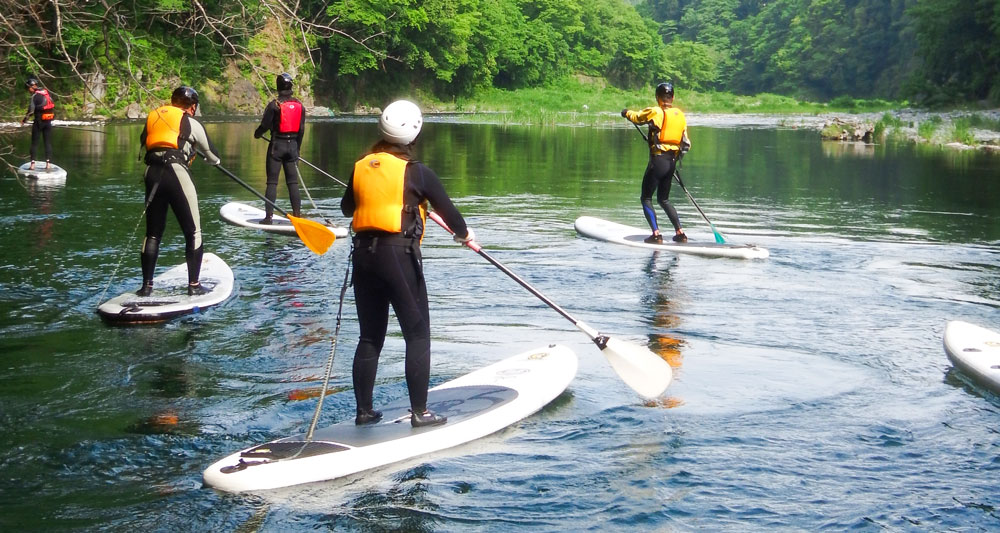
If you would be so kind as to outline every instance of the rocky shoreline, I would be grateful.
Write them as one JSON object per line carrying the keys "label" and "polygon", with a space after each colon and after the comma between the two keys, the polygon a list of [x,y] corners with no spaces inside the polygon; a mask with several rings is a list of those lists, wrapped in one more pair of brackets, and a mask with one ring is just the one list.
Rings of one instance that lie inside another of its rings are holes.
{"label": "rocky shoreline", "polygon": [[[1000,130],[980,128],[968,128],[972,143],[957,142],[950,138],[955,129],[956,121],[974,115],[1000,126],[1000,110],[991,110],[971,112],[934,112],[910,110],[852,114],[834,113],[812,115],[750,114],[706,114],[688,113],[688,125],[719,127],[747,127],[802,128],[816,130],[824,139],[848,142],[882,142],[886,136],[918,143],[936,144],[963,150],[980,149],[1000,153]],[[930,135],[921,134],[920,123],[933,122],[935,127]],[[887,115],[894,119],[887,125],[884,120]],[[876,127],[882,121],[884,129]],[[884,138],[876,138],[879,134]]]}
{"label": "rocky shoreline", "polygon": [[[882,143],[886,137],[918,143],[941,145],[956,149],[971,150],[978,149],[1000,153],[1000,109],[971,112],[935,112],[907,110],[873,113],[832,113],[809,115],[797,115],[793,114],[687,113],[689,126],[808,129],[817,131],[824,140],[867,143]],[[969,127],[965,142],[959,142],[953,139],[957,121],[974,115],[998,128],[992,129]],[[98,119],[57,120],[58,125],[104,125],[108,120]],[[326,107],[316,106],[308,109],[310,116],[332,118],[338,114]],[[18,129],[19,122],[0,122],[0,132],[10,133]],[[922,132],[920,125],[926,122],[932,122],[934,127]],[[377,115],[378,109],[372,110],[365,110]],[[237,118],[257,118],[246,115]],[[442,115],[453,115],[445,111]]]}

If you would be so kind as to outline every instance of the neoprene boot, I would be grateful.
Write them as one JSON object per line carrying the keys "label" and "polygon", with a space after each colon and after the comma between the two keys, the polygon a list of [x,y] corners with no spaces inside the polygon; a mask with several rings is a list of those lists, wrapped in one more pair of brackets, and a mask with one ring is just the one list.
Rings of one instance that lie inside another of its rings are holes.
{"label": "neoprene boot", "polygon": [[411,411],[411,426],[415,428],[438,425],[445,424],[448,418],[442,415],[438,415],[426,409],[420,412]]}
{"label": "neoprene boot", "polygon": [[382,419],[383,415],[382,411],[371,409],[366,409],[358,408],[355,421],[356,425],[363,425],[377,422]]}
{"label": "neoprene boot", "polygon": [[644,239],[645,244],[646,243],[656,244],[660,244],[663,242],[662,235],[660,234],[654,234]]}
{"label": "neoprene boot", "polygon": [[672,241],[680,243],[684,243],[688,240],[685,233],[682,232],[674,235]]}
{"label": "neoprene boot", "polygon": [[199,283],[193,284],[188,284],[187,291],[189,296],[196,296],[206,294],[211,292],[205,288]]}
{"label": "neoprene boot", "polygon": [[141,297],[146,297],[150,296],[153,290],[153,280],[144,280],[142,285],[140,289],[135,294]]}

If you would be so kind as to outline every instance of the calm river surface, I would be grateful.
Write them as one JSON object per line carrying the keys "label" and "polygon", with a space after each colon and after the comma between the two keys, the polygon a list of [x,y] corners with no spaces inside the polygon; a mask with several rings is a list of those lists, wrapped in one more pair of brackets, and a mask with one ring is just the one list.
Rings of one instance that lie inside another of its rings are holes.
{"label": "calm river surface", "polygon": [[[138,287],[142,164],[137,161],[139,124],[109,125],[100,134],[58,128],[55,161],[70,171],[65,185],[47,188],[4,174],[0,184],[0,530],[231,531],[345,530],[350,531],[774,531],[995,531],[1000,529],[1000,400],[961,381],[945,357],[941,339],[947,320],[960,319],[1000,329],[1000,157],[949,150],[822,144],[813,130],[691,127],[694,148],[684,162],[683,178],[705,212],[730,242],[765,245],[772,257],[751,261],[656,254],[579,237],[572,222],[583,214],[644,226],[637,193],[646,158],[644,145],[633,129],[510,127],[431,121],[425,125],[418,155],[439,174],[486,250],[572,314],[608,334],[648,346],[674,364],[676,378],[662,399],[645,403],[621,382],[586,336],[491,265],[432,226],[423,246],[432,311],[433,383],[444,382],[521,351],[552,343],[568,345],[580,358],[579,374],[564,394],[536,415],[487,438],[437,454],[330,482],[247,495],[224,494],[202,486],[201,470],[234,450],[307,429],[330,349],[350,240],[340,239],[324,257],[313,254],[294,238],[269,236],[225,224],[217,210],[231,200],[262,203],[204,162],[194,166],[206,246],[230,264],[238,280],[234,298],[204,314],[150,327],[110,328],[94,312],[102,298]],[[377,132],[373,121],[313,121],[302,155],[342,179]],[[207,122],[225,166],[263,191],[265,142],[252,140],[253,122]],[[350,291],[321,427],[353,416],[350,368],[358,327]],[[393,322],[380,369],[376,402],[405,398],[401,337]],[[339,222],[340,185],[303,166],[305,184],[325,215]],[[676,187],[672,196],[691,239],[713,241],[711,230]],[[183,262],[183,238],[171,217],[159,266]],[[28,135],[10,137],[20,155],[27,155]],[[278,202],[288,205],[283,182]]]}

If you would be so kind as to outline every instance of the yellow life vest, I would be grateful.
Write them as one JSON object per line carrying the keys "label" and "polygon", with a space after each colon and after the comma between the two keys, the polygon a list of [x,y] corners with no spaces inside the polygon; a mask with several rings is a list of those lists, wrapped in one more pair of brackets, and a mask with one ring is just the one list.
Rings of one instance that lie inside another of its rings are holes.
{"label": "yellow life vest", "polygon": [[185,114],[184,110],[171,105],[164,105],[148,115],[146,125],[146,150],[163,149],[180,149],[182,140],[180,136],[181,122]]}
{"label": "yellow life vest", "polygon": [[[380,152],[368,155],[355,163],[353,178],[353,192],[356,206],[353,216],[352,226],[355,232],[368,231],[381,231],[399,233],[412,228],[404,228],[404,218],[415,209],[404,204],[404,179],[408,161],[388,153]],[[419,207],[420,227],[423,229],[426,218],[426,205],[422,204]]]}
{"label": "yellow life vest", "polygon": [[686,119],[682,111],[673,107],[665,109],[661,109],[662,119],[658,120],[659,125],[658,144],[657,148],[664,151],[679,150],[680,146],[686,127]]}

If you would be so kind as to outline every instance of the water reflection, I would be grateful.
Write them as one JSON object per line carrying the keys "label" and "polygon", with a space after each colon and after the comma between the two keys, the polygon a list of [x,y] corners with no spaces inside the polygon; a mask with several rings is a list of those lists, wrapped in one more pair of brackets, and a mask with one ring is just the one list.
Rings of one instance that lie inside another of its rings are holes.
{"label": "water reflection", "polygon": [[837,158],[851,157],[872,159],[876,156],[875,145],[859,142],[824,141],[821,143],[823,156]]}
{"label": "water reflection", "polygon": [[[682,348],[686,345],[683,340],[666,332],[677,329],[681,324],[681,320],[675,307],[678,300],[671,297],[675,292],[671,268],[657,268],[658,261],[661,257],[661,252],[654,251],[643,269],[649,282],[642,298],[643,302],[652,312],[650,323],[654,332],[649,335],[649,348],[666,361],[671,367],[676,378],[683,364]],[[656,405],[669,408],[677,407],[684,404],[683,398],[665,396],[646,403],[651,406]],[[670,254],[670,259],[676,260],[676,256]]]}

